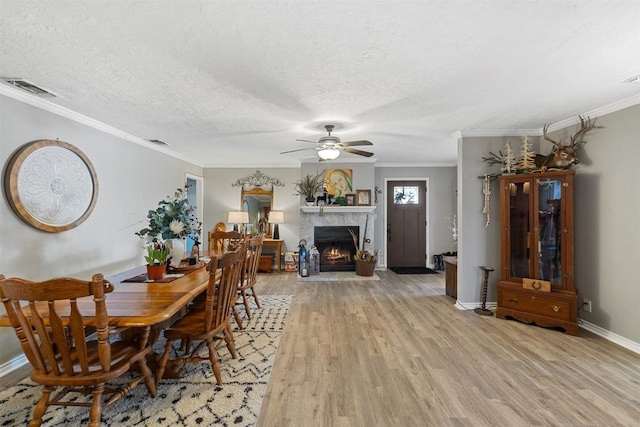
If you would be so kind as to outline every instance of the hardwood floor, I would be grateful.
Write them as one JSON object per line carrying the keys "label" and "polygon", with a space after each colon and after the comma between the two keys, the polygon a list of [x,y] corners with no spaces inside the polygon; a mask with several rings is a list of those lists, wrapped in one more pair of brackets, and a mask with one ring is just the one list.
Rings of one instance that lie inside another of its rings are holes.
{"label": "hardwood floor", "polygon": [[[530,426],[640,426],[640,356],[581,329],[579,338],[554,331],[457,310],[452,299],[444,295],[444,275],[399,275],[379,271],[380,281],[298,282],[294,273],[259,274],[258,294],[288,294],[294,297],[258,422],[258,427],[285,426]],[[0,386],[5,387],[25,377],[29,369],[0,379]]]}
{"label": "hardwood floor", "polygon": [[258,422],[258,426],[569,426],[640,426],[640,356],[583,330],[577,338],[554,331],[457,310],[452,299],[444,295],[444,275],[398,275],[390,272],[377,272],[381,281],[297,282],[294,274],[262,275],[258,288],[260,293],[293,294],[294,298]]}

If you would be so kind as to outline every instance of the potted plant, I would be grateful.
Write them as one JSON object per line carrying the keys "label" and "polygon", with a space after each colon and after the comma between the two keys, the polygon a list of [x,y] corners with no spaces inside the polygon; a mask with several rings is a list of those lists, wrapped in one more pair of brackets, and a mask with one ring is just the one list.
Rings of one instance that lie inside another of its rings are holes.
{"label": "potted plant", "polygon": [[316,194],[323,191],[324,185],[324,181],[323,174],[320,172],[314,175],[312,174],[308,174],[306,175],[298,181],[294,183],[294,185],[296,192],[294,195],[301,195],[305,197],[305,201],[309,204],[313,204]]}
{"label": "potted plant", "polygon": [[156,209],[148,211],[147,217],[149,222],[147,226],[136,233],[140,238],[144,239],[149,243],[163,241],[171,254],[171,265],[175,267],[179,266],[184,256],[184,244],[183,239],[190,234],[194,234],[199,235],[202,223],[198,221],[194,214],[195,207],[190,205],[187,198],[187,186],[176,190],[173,197],[169,196],[163,200],[159,201]]}
{"label": "potted plant", "polygon": [[147,275],[149,280],[159,280],[163,278],[166,272],[167,265],[166,267],[167,260],[170,254],[170,250],[166,247],[164,243],[158,242],[147,245],[147,254],[144,258],[147,263]]}

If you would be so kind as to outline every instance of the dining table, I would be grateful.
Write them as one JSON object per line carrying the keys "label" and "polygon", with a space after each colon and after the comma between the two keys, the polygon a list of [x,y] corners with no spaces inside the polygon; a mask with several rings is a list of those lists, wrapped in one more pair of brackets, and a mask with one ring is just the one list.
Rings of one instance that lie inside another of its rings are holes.
{"label": "dining table", "polygon": [[[141,334],[147,335],[150,342],[155,342],[162,331],[186,313],[188,304],[200,294],[206,291],[209,279],[205,261],[201,261],[196,265],[183,269],[178,273],[169,274],[167,279],[175,279],[170,281],[145,281],[146,266],[141,266],[104,278],[112,284],[113,290],[106,294],[106,304],[110,326],[117,328],[123,336]],[[85,325],[90,327],[95,325],[95,304],[92,296],[78,299],[78,306]],[[1,315],[0,326],[10,327],[11,323],[7,315]],[[63,320],[68,316],[68,305],[58,312]],[[180,376],[180,372],[166,372],[165,377],[174,378]],[[155,355],[150,353],[149,363],[151,368],[155,367]],[[42,303],[42,313],[46,316],[46,304]]]}

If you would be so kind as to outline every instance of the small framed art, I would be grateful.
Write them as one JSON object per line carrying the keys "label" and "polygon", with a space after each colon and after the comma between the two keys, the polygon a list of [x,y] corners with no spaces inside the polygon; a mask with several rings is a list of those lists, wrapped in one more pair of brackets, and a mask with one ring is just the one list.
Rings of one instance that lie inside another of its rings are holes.
{"label": "small framed art", "polygon": [[356,190],[356,201],[357,205],[362,206],[370,206],[371,204],[371,190]]}
{"label": "small framed art", "polygon": [[356,205],[356,195],[354,194],[346,194],[345,196],[347,200],[347,206],[352,206]]}

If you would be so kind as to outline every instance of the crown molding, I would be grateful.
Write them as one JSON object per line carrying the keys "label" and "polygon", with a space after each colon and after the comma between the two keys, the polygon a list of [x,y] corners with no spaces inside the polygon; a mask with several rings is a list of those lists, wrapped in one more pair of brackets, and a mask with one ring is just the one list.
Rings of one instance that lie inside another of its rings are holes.
{"label": "crown molding", "polygon": [[144,139],[125,132],[99,121],[78,113],[74,111],[33,95],[24,92],[3,82],[0,86],[0,94],[60,116],[122,139],[132,142],[150,149],[167,155],[202,167],[203,166],[193,159],[179,155],[153,143]]}
{"label": "crown molding", "polygon": [[393,168],[416,168],[431,167],[429,168],[438,167],[453,167],[457,166],[457,162],[448,162],[446,163],[381,163],[373,165],[376,168],[386,167]]}
{"label": "crown molding", "polygon": [[[461,130],[457,131],[452,135],[457,139],[468,137],[494,137],[517,136],[543,136],[543,128],[537,129],[481,129]],[[600,117],[609,114],[640,104],[640,93],[612,103],[583,113],[578,115],[594,118]],[[547,130],[550,132],[576,125],[580,123],[579,117],[574,116],[551,124]]]}

